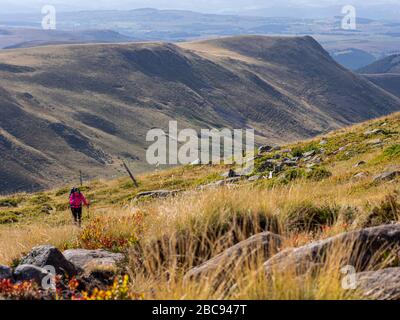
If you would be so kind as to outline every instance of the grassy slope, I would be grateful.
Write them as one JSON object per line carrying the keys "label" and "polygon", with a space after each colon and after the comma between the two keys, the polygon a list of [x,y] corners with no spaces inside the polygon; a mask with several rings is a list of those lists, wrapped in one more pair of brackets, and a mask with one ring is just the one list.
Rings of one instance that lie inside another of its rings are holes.
{"label": "grassy slope", "polygon": [[[286,236],[284,247],[297,246],[344,231],[378,223],[397,222],[399,179],[389,182],[373,183],[373,177],[390,167],[398,166],[400,157],[400,113],[394,115],[340,130],[327,135],[288,146],[295,152],[321,148],[319,142],[325,138],[328,142],[324,147],[323,161],[314,172],[324,169],[331,172],[332,176],[318,179],[318,175],[307,175],[305,168],[300,168],[298,178],[286,171],[271,180],[260,180],[255,183],[243,182],[235,186],[213,189],[197,190],[198,186],[221,179],[219,173],[225,172],[228,167],[214,166],[185,167],[139,176],[140,189],[135,189],[128,179],[89,182],[83,189],[85,193],[93,202],[90,215],[85,217],[84,227],[81,231],[71,224],[66,202],[69,187],[36,194],[18,194],[0,199],[1,206],[0,211],[0,263],[9,263],[36,244],[51,243],[63,248],[72,247],[103,248],[125,252],[132,243],[146,244],[163,236],[174,237],[178,231],[189,231],[191,244],[216,229],[214,225],[227,226],[238,216],[248,216],[252,219],[264,217],[278,224],[270,229]],[[310,279],[307,283],[310,287],[299,289],[295,279],[287,278],[284,283],[274,282],[277,290],[269,291],[263,287],[258,275],[250,272],[251,279],[241,277],[247,284],[233,294],[210,290],[209,284],[184,286],[179,269],[174,264],[167,267],[176,274],[175,283],[167,285],[162,273],[157,268],[153,275],[135,274],[135,290],[156,289],[156,298],[217,298],[219,293],[223,298],[349,298],[339,287],[339,276],[332,276],[330,269],[316,279]],[[156,189],[182,189],[187,191],[173,198],[141,201],[131,201],[139,191]],[[207,246],[210,250],[204,260],[231,245],[233,240],[217,233]],[[363,132],[376,128],[383,129],[382,133],[366,137]],[[367,143],[373,139],[382,139],[383,146],[376,147]],[[321,218],[325,227],[314,226],[314,217]],[[197,258],[186,252],[192,264],[198,264]],[[366,176],[360,179],[353,178],[358,172],[365,172]],[[244,232],[239,234],[237,241],[250,235]],[[366,161],[366,165],[354,167],[360,160]],[[371,212],[376,212],[375,220],[371,220]],[[48,215],[42,209],[50,209]],[[346,145],[344,150],[335,152]],[[263,158],[271,158],[272,153]],[[311,228],[304,228],[305,223]]]}

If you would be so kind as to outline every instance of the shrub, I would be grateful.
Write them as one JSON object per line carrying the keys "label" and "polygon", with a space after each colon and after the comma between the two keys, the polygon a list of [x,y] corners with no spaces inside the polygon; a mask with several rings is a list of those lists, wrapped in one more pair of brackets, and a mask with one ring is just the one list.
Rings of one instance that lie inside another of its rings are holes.
{"label": "shrub", "polygon": [[316,231],[320,229],[324,226],[330,226],[334,224],[337,220],[340,209],[339,207],[326,205],[322,206],[316,206],[311,203],[303,203],[290,209],[286,217],[285,225],[288,231],[303,232],[307,232]]}
{"label": "shrub", "polygon": [[18,218],[16,213],[11,211],[7,212],[7,211],[3,212],[0,212],[0,224],[5,224],[14,223],[18,222]]}
{"label": "shrub", "polygon": [[34,282],[30,282],[14,283],[9,279],[0,280],[0,298],[11,300],[35,300],[40,298],[40,292],[38,286]]}
{"label": "shrub", "polygon": [[55,196],[68,195],[70,191],[70,188],[66,187],[61,189],[60,189],[56,191]]}
{"label": "shrub", "polygon": [[18,201],[16,199],[12,198],[7,198],[3,199],[0,199],[0,207],[17,207],[18,205]]}
{"label": "shrub", "polygon": [[385,199],[377,206],[373,208],[362,224],[364,228],[365,227],[371,227],[390,223],[399,221],[400,213],[400,207],[399,196],[396,192],[385,197]]}
{"label": "shrub", "polygon": [[52,199],[47,195],[43,193],[41,193],[34,196],[29,200],[31,204],[42,205],[40,204],[45,204]]}
{"label": "shrub", "polygon": [[315,181],[319,181],[329,177],[333,175],[332,174],[330,171],[323,167],[315,167],[317,168],[312,168],[311,171],[307,172],[306,177],[308,179]]}
{"label": "shrub", "polygon": [[92,220],[83,228],[78,237],[78,241],[77,246],[87,249],[107,249],[113,251],[121,251],[135,243],[137,243],[143,231],[143,215],[140,211],[135,214],[136,215],[119,217],[100,217]]}
{"label": "shrub", "polygon": [[291,154],[295,157],[301,157],[303,153],[311,151],[319,152],[319,148],[316,142],[313,142],[305,146],[298,146],[293,148]]}
{"label": "shrub", "polygon": [[285,172],[279,177],[279,181],[282,183],[286,184],[293,181],[298,179],[303,178],[306,176],[306,173],[304,169],[296,168],[295,169],[291,169]]}
{"label": "shrub", "polygon": [[75,291],[70,300],[136,300],[143,299],[145,295],[132,292],[130,285],[129,277],[126,275],[124,276],[115,278],[113,285],[108,288],[103,290],[96,288],[91,292],[87,292],[85,291],[81,292],[77,292],[76,289],[79,285],[79,282],[76,280],[70,281],[69,287],[71,291]]}
{"label": "shrub", "polygon": [[385,149],[384,154],[384,156],[391,159],[395,158],[400,157],[400,144],[395,144]]}

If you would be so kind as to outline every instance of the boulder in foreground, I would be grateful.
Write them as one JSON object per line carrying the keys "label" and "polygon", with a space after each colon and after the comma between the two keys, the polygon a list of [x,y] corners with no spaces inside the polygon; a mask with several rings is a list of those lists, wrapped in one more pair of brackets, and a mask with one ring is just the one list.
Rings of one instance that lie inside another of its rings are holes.
{"label": "boulder in foreground", "polygon": [[342,265],[351,265],[355,267],[357,271],[364,271],[373,267],[380,262],[382,257],[396,259],[398,255],[400,244],[400,224],[395,224],[391,225],[386,225],[345,233],[323,240],[319,241],[297,248],[292,248],[282,251],[265,262],[264,267],[267,273],[278,272],[293,271],[300,275],[312,270],[324,264],[331,250],[335,250],[335,256],[339,259]]}
{"label": "boulder in foreground", "polygon": [[64,275],[71,277],[77,275],[79,271],[74,264],[68,261],[58,249],[53,246],[48,245],[44,245],[33,248],[31,252],[20,261],[20,265],[33,265],[37,267],[43,268],[46,266],[51,266],[55,268],[57,274]]}
{"label": "boulder in foreground", "polygon": [[282,242],[282,238],[278,235],[268,232],[263,232],[240,242],[197,267],[193,268],[186,274],[186,278],[197,278],[211,276],[217,278],[224,274],[228,274],[237,268],[241,268],[252,261],[258,258],[266,259],[277,252]]}
{"label": "boulder in foreground", "polygon": [[46,270],[40,267],[33,265],[26,264],[22,264],[17,267],[14,271],[14,272],[13,276],[15,281],[20,282],[29,281],[33,281],[37,283],[39,285],[41,285],[42,281],[45,277],[50,275],[50,273]]}
{"label": "boulder in foreground", "polygon": [[117,265],[124,260],[124,255],[119,253],[113,253],[105,250],[101,250],[71,249],[63,252],[64,257],[71,263],[78,267],[86,271],[89,269],[113,269],[117,268]]}
{"label": "boulder in foreground", "polygon": [[400,267],[390,268],[384,269],[377,271],[364,272],[356,274],[356,280],[357,288],[366,298],[378,300],[400,300]]}
{"label": "boulder in foreground", "polygon": [[12,269],[6,266],[0,265],[0,280],[9,279],[13,278],[12,277]]}

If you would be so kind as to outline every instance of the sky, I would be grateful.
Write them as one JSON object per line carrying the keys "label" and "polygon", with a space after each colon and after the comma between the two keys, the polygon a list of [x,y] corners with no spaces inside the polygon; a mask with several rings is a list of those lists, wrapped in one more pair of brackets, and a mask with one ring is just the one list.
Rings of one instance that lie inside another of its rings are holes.
{"label": "sky", "polygon": [[389,7],[392,5],[400,6],[400,0],[0,0],[0,13],[17,12],[29,12],[33,10],[39,10],[44,5],[54,5],[59,11],[92,10],[97,9],[111,10],[126,10],[138,8],[178,9],[214,13],[232,12],[239,13],[253,10],[273,8],[302,7],[306,7],[310,6],[317,7],[323,7],[348,4],[366,7],[376,5]]}

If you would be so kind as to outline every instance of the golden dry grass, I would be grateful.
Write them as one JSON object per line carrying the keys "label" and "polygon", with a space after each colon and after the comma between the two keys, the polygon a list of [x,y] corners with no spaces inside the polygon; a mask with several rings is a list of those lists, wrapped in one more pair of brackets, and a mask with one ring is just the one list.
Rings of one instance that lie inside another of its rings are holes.
{"label": "golden dry grass", "polygon": [[[262,180],[255,183],[243,182],[233,186],[198,190],[198,186],[220,179],[219,174],[227,170],[228,166],[211,166],[183,167],[139,176],[140,187],[136,190],[128,179],[93,181],[82,190],[93,202],[90,216],[86,215],[82,231],[72,225],[68,208],[64,206],[69,188],[54,190],[35,195],[21,194],[7,197],[19,201],[17,208],[1,208],[2,214],[17,210],[24,212],[17,223],[0,225],[0,263],[9,264],[36,245],[47,243],[63,248],[88,245],[83,236],[91,238],[90,246],[101,247],[102,243],[99,239],[103,234],[112,239],[130,238],[131,242],[111,249],[126,252],[130,258],[130,266],[126,271],[131,275],[133,292],[143,292],[148,299],[351,299],[359,297],[357,293],[342,290],[339,257],[347,252],[342,248],[337,248],[328,261],[327,266],[318,273],[300,278],[295,276],[292,269],[279,274],[272,281],[266,281],[262,268],[262,260],[237,270],[231,276],[235,284],[227,289],[226,284],[218,287],[213,286],[213,281],[200,281],[185,280],[184,275],[188,268],[221,252],[238,241],[243,240],[259,229],[262,218],[269,222],[267,229],[279,233],[285,238],[282,249],[299,246],[343,232],[362,227],[374,208],[381,208],[390,194],[398,200],[399,181],[372,183],[373,177],[388,167],[398,165],[398,157],[384,157],[385,148],[399,143],[399,114],[350,128],[326,136],[329,141],[327,148],[335,149],[349,141],[360,151],[348,159],[340,159],[341,155],[332,156],[323,163],[333,176],[317,181],[302,178],[286,184]],[[336,218],[331,223],[308,229],[290,229],[294,213],[300,216],[309,209],[321,215],[333,212]],[[359,149],[364,147],[363,131],[385,121],[389,123],[386,127],[393,132],[384,148]],[[155,242],[166,239],[169,245],[181,235],[187,236],[186,251],[182,252],[172,246],[161,262],[157,252],[153,251]],[[184,190],[176,196],[164,199],[137,201],[133,198],[138,192],[155,189]],[[143,248],[142,257],[145,261],[143,270],[137,267],[137,257],[131,247],[138,244]],[[48,215],[41,213],[29,215],[29,211],[33,212],[44,203],[57,209]],[[364,179],[353,179],[353,175],[361,171],[369,173]],[[367,161],[366,165],[360,168],[353,167],[360,160]],[[204,257],[195,256],[200,244]],[[322,138],[300,143],[304,147]],[[397,215],[392,220],[383,222],[400,221]],[[250,221],[251,229],[242,221]],[[237,217],[248,217],[248,220],[241,220]]]}

